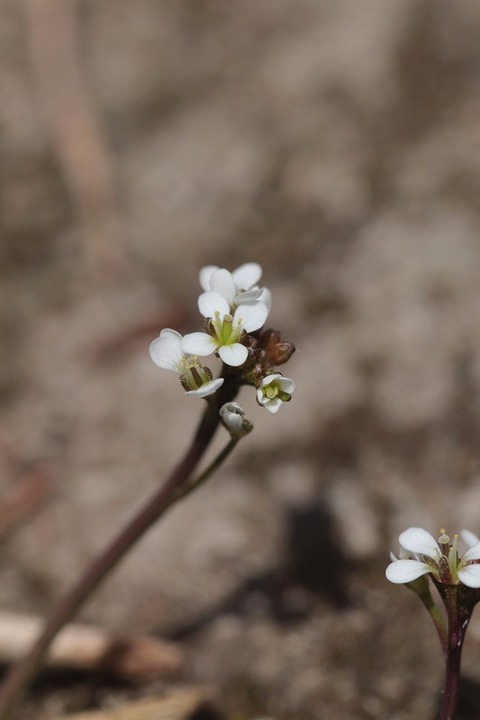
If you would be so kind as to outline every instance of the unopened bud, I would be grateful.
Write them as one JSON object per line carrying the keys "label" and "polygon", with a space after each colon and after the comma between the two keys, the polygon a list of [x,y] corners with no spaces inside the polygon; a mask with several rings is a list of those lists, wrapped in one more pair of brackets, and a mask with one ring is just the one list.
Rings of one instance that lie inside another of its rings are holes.
{"label": "unopened bud", "polygon": [[253,429],[253,425],[245,417],[245,412],[241,406],[237,403],[232,401],[224,404],[220,409],[219,413],[223,425],[231,434],[232,438],[239,439],[245,436]]}
{"label": "unopened bud", "polygon": [[295,347],[293,343],[282,341],[279,331],[268,329],[262,333],[260,340],[260,345],[265,352],[268,362],[273,366],[277,366],[287,362],[295,351]]}
{"label": "unopened bud", "polygon": [[269,360],[276,366],[281,365],[287,362],[296,350],[294,343],[283,341],[276,344],[272,349],[269,354]]}

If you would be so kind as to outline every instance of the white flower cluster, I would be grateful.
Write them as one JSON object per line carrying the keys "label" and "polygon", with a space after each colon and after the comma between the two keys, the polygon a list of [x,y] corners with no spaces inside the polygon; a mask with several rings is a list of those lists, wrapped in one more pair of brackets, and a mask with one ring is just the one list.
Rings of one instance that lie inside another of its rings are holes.
{"label": "white flower cluster", "polygon": [[461,583],[471,588],[480,588],[480,539],[470,531],[466,530],[461,531],[461,536],[468,548],[460,559],[458,552],[458,536],[454,536],[452,543],[443,529],[437,542],[430,533],[421,528],[411,527],[400,534],[399,541],[401,546],[400,559],[391,554],[392,561],[386,570],[386,576],[392,583],[401,584],[410,583],[426,574],[431,574],[436,581],[445,585],[457,585]]}
{"label": "white flower cluster", "polygon": [[200,273],[200,283],[205,291],[198,297],[198,306],[201,314],[209,320],[210,333],[197,332],[186,335],[181,343],[184,352],[202,357],[217,352],[225,364],[235,367],[242,365],[247,360],[248,350],[240,341],[243,331],[248,333],[257,330],[263,326],[268,316],[270,307],[270,292],[264,288],[259,288],[255,285],[261,277],[262,271],[261,267],[253,262],[241,266],[231,273],[227,270],[213,266],[204,267]]}
{"label": "white flower cluster", "polygon": [[[200,271],[199,280],[203,290],[198,299],[198,307],[206,322],[206,331],[190,333],[183,337],[173,329],[164,329],[150,345],[150,355],[154,363],[160,367],[177,373],[188,396],[206,397],[216,392],[225,380],[221,377],[214,380],[209,367],[203,367],[199,359],[214,354],[222,359],[225,365],[235,368],[244,369],[253,355],[253,350],[249,351],[259,341],[250,335],[263,328],[271,307],[271,293],[267,288],[257,286],[262,274],[262,267],[255,263],[245,263],[232,272],[216,266],[206,266]],[[271,366],[286,361],[282,359],[269,365],[265,373],[257,370],[257,374],[245,378],[246,384],[254,384],[257,390],[257,401],[271,412],[277,412],[283,403],[289,400],[295,388],[294,381],[277,372],[272,372]]]}

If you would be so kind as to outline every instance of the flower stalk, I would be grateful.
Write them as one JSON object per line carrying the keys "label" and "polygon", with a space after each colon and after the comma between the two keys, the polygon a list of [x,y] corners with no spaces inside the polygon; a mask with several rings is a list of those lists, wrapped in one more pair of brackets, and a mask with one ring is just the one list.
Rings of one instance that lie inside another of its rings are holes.
{"label": "flower stalk", "polygon": [[414,592],[419,598],[429,613],[438,635],[444,657],[447,655],[448,643],[448,629],[444,618],[440,610],[434,601],[431,594],[430,585],[425,576],[421,577],[405,585]]}
{"label": "flower stalk", "polygon": [[42,633],[26,657],[10,670],[0,689],[0,720],[8,720],[30,682],[34,679],[51,644],[58,633],[75,615],[104,579],[123,557],[165,511],[178,500],[202,484],[230,453],[238,442],[230,440],[227,446],[201,476],[190,485],[188,481],[209,445],[219,425],[219,409],[224,403],[233,400],[238,390],[238,377],[227,374],[225,382],[215,396],[215,402],[210,402],[207,406],[191,444],[183,458],[162,485],[139,512],[121,531],[109,546],[93,562],[79,579],[72,589],[60,602],[47,622]]}
{"label": "flower stalk", "polygon": [[442,689],[439,716],[439,720],[455,720],[458,703],[460,680],[461,658],[465,635],[473,610],[476,600],[472,603],[471,593],[463,594],[461,586],[449,586],[444,588],[442,595],[447,612],[448,624],[448,640],[445,655],[445,672],[444,685]]}

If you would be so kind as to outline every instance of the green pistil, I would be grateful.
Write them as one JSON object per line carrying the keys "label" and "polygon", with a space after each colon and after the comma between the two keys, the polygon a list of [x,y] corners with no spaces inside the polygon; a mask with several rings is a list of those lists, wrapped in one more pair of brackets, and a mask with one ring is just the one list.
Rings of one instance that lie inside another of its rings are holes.
{"label": "green pistil", "polygon": [[263,394],[268,400],[272,400],[277,397],[283,402],[287,402],[291,399],[291,395],[281,390],[279,386],[270,384],[263,389]]}
{"label": "green pistil", "polygon": [[279,388],[275,386],[269,385],[264,389],[263,394],[270,400],[274,399],[279,393]]}
{"label": "green pistil", "polygon": [[232,315],[228,314],[220,318],[220,314],[217,310],[211,321],[211,326],[213,329],[215,337],[219,346],[222,346],[237,343],[242,332],[242,322],[240,319],[237,324],[233,327],[233,319]]}

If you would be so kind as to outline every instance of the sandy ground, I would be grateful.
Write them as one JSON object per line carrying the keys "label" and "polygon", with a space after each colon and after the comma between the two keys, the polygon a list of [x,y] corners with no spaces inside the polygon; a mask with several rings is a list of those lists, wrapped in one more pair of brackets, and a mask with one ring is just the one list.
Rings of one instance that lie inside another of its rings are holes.
{"label": "sandy ground", "polygon": [[[148,496],[184,451],[201,411],[201,402],[185,397],[174,376],[152,365],[146,348],[162,327],[198,330],[198,268],[211,263],[232,269],[247,260],[261,263],[274,299],[269,323],[299,348],[284,372],[298,382],[294,400],[274,417],[256,405],[252,391],[240,396],[256,428],[213,480],[147,535],[83,610],[82,617],[118,629],[154,631],[180,639],[188,659],[180,681],[215,684],[225,718],[273,717],[279,720],[434,719],[443,665],[433,628],[413,593],[387,584],[383,572],[400,531],[411,525],[453,533],[466,526],[479,534],[480,258],[480,4],[474,0],[362,0],[170,0],[93,0],[65,3],[71,11],[57,14],[59,2],[0,0],[0,385],[1,489],[7,505],[22,482],[41,492],[27,513],[2,531],[0,605],[45,615],[86,564]],[[464,658],[463,720],[480,717],[480,615],[471,627]],[[39,720],[61,710],[82,710],[88,694],[66,687],[27,702],[22,717]]]}

